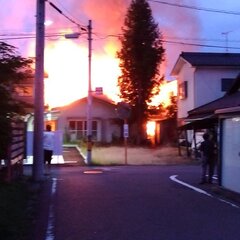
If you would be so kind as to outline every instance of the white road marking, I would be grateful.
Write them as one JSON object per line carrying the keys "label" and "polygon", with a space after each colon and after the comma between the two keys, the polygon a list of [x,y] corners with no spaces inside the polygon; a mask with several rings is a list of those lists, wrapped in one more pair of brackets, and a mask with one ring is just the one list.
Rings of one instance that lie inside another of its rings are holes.
{"label": "white road marking", "polygon": [[55,238],[53,230],[54,230],[54,223],[55,219],[53,207],[53,203],[52,199],[56,192],[57,184],[57,178],[52,178],[52,182],[51,195],[51,200],[49,208],[48,223],[46,235],[45,240],[54,240]]}
{"label": "white road marking", "polygon": [[234,204],[226,200],[216,197],[209,193],[199,188],[193,186],[178,179],[177,178],[178,175],[174,175],[170,176],[170,178],[171,180],[180,184],[193,190],[197,192],[208,196],[209,197],[216,199],[229,205],[236,208],[240,208],[240,206]]}

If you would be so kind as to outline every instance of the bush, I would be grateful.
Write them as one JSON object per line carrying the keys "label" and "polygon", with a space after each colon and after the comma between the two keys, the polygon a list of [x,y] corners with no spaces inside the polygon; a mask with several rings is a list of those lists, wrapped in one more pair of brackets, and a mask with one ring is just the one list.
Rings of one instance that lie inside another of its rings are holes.
{"label": "bush", "polygon": [[1,211],[0,218],[0,233],[1,239],[8,240],[24,240],[29,239],[29,229],[31,229],[30,215],[29,208],[29,202],[30,194],[26,182],[20,181],[22,182],[16,182],[9,184],[4,183],[0,183],[0,213]]}

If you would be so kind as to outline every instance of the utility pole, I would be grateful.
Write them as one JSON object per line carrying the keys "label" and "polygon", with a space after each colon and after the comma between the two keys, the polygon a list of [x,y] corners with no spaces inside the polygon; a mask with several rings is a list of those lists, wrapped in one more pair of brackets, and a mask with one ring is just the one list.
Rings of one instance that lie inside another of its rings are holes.
{"label": "utility pole", "polygon": [[89,20],[88,29],[88,61],[89,59],[88,66],[88,89],[87,108],[87,164],[90,165],[91,165],[92,157],[92,96],[91,77],[91,71],[92,45],[92,22],[93,21]]}
{"label": "utility pole", "polygon": [[44,43],[45,31],[44,27],[45,15],[45,0],[37,0],[36,28],[36,59],[35,70],[34,93],[34,124],[33,147],[33,177],[34,181],[41,181],[43,178],[43,170],[44,166],[43,157],[43,142],[44,120]]}

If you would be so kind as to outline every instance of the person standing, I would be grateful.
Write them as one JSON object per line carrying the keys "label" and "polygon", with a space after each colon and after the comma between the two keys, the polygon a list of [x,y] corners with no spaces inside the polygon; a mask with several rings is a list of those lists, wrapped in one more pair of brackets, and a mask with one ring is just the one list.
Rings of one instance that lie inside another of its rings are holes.
{"label": "person standing", "polygon": [[209,134],[207,133],[206,132],[203,136],[204,141],[202,142],[200,146],[200,150],[202,154],[202,178],[200,184],[203,184],[207,182],[206,179],[207,167],[208,169],[208,183],[212,183],[212,180],[214,172],[214,149],[215,151],[214,143],[210,138]]}
{"label": "person standing", "polygon": [[52,156],[53,156],[54,144],[54,134],[51,130],[51,125],[47,125],[46,127],[46,131],[44,131],[43,145],[44,151],[44,163],[46,167],[46,173],[49,174],[50,172]]}

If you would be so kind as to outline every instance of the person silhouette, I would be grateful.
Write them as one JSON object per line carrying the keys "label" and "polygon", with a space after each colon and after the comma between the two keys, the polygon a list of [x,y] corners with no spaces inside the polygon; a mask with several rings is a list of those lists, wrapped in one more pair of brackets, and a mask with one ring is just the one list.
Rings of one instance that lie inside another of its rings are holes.
{"label": "person silhouette", "polygon": [[210,135],[207,133],[206,132],[203,136],[204,141],[202,142],[200,146],[200,150],[202,154],[202,176],[200,184],[203,184],[207,182],[206,180],[206,176],[207,170],[208,168],[208,183],[212,183],[212,179],[214,172],[214,142],[210,139]]}
{"label": "person silhouette", "polygon": [[44,131],[43,143],[44,153],[44,162],[45,166],[46,174],[49,174],[50,172],[52,156],[53,156],[54,144],[54,134],[51,130],[51,125],[47,125],[46,127],[46,131]]}

